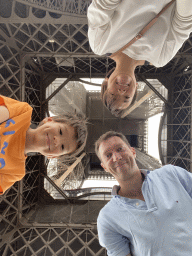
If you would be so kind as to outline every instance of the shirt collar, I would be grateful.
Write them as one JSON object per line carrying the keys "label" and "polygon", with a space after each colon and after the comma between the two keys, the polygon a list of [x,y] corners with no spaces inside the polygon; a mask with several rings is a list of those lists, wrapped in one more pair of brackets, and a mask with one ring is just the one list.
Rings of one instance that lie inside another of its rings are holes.
{"label": "shirt collar", "polygon": [[[120,186],[118,185],[114,185],[112,189],[111,195],[116,196],[118,196],[118,192],[120,188]],[[143,173],[146,179],[147,174],[151,171],[145,170],[141,170],[143,169],[139,170],[142,172],[140,173]]]}

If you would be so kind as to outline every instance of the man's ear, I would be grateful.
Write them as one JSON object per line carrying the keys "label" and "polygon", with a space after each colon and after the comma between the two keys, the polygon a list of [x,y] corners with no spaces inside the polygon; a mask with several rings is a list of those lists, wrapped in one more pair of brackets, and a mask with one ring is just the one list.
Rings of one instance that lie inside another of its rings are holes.
{"label": "man's ear", "polygon": [[104,163],[101,163],[102,168],[107,172],[108,172],[107,168],[104,168],[106,167],[102,164]]}
{"label": "man's ear", "polygon": [[132,147],[130,148],[134,157],[135,159],[136,157],[136,153],[135,148]]}
{"label": "man's ear", "polygon": [[43,119],[43,123],[45,123],[53,120],[52,117],[47,117]]}

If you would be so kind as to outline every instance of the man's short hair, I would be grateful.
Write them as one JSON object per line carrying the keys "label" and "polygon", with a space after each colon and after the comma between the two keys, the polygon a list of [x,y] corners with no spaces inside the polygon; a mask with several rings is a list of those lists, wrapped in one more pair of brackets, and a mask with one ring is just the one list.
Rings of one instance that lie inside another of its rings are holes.
{"label": "man's short hair", "polygon": [[[115,105],[116,105],[116,96],[114,95],[109,94],[107,89],[108,87],[108,81],[105,79],[102,84],[101,87],[101,96],[103,104],[104,104],[111,113],[117,117],[120,117],[123,111],[124,110],[117,109]],[[132,100],[130,104],[131,105],[133,105],[135,103],[137,96],[137,87],[136,90]],[[105,78],[107,78],[111,77],[110,76],[113,72],[115,68],[113,68],[107,73]]]}
{"label": "man's short hair", "polygon": [[113,131],[109,131],[107,132],[99,137],[99,138],[95,143],[95,152],[99,159],[101,160],[101,157],[99,153],[99,148],[102,142],[107,140],[112,137],[116,136],[121,138],[129,147],[131,147],[128,141],[124,135],[122,133]]}
{"label": "man's short hair", "polygon": [[[75,113],[67,112],[65,113],[61,114],[63,115],[52,116],[52,120],[59,123],[66,123],[74,128],[75,132],[75,138],[77,142],[77,147],[75,151],[69,154],[63,155],[60,156],[60,157],[68,159],[75,157],[81,153],[85,147],[87,139],[88,132],[87,127],[87,121],[85,117],[85,116],[80,113]],[[43,121],[42,123],[41,121],[39,125],[42,125]]]}

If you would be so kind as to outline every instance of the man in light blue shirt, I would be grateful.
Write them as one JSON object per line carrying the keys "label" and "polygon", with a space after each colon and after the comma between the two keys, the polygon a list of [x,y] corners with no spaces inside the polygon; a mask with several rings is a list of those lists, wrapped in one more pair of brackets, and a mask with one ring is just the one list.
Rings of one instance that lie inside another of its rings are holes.
{"label": "man in light blue shirt", "polygon": [[106,248],[109,256],[172,256],[192,256],[192,174],[181,168],[170,165],[165,166],[159,169],[152,171],[139,170],[135,160],[136,156],[135,150],[129,144],[123,134],[110,131],[100,137],[96,143],[95,148],[97,156],[100,158],[102,167],[108,172],[112,174],[118,182],[120,186],[115,186],[112,191],[113,197],[109,203],[101,210],[97,221],[99,240],[101,245]]}

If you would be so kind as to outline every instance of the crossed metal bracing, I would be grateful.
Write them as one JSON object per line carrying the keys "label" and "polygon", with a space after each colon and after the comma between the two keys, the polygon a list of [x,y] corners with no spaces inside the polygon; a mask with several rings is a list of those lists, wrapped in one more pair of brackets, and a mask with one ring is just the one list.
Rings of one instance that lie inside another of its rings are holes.
{"label": "crossed metal bracing", "polygon": [[12,231],[12,236],[8,237],[9,242],[5,244],[0,250],[0,255],[5,256],[9,255],[22,256],[29,256],[33,255],[38,256],[59,256],[63,255],[68,256],[103,256],[107,255],[105,250],[99,246],[97,232],[94,225],[86,225],[89,227],[74,228],[76,227],[66,227],[65,229],[61,227],[46,227],[16,228],[14,234]]}
{"label": "crossed metal bracing", "polygon": [[171,124],[172,133],[172,137],[170,146],[169,150],[172,151],[172,155],[168,157],[169,161],[175,165],[178,165],[192,172],[192,167],[191,162],[192,164],[191,153],[191,98],[192,78],[192,74],[185,74],[185,70],[182,76],[176,76],[174,80],[173,101],[172,126]]}
{"label": "crossed metal bracing", "polygon": [[[71,14],[76,15],[86,15],[87,9],[89,5],[91,2],[91,0],[22,0],[12,1],[6,5],[6,12],[5,9],[4,0],[1,3],[4,10],[5,11],[1,11],[1,16],[6,18],[8,17],[13,18],[13,13],[17,14],[19,17],[26,18],[29,16],[30,12],[34,14],[36,18],[41,18],[43,14],[45,17],[45,12],[48,12],[54,16],[54,18],[59,18],[60,16],[61,15],[73,13]],[[55,14],[61,14],[59,15],[53,15]]]}
{"label": "crossed metal bracing", "polygon": [[89,0],[48,0],[50,1],[46,0],[17,0],[18,3],[22,3],[31,7],[40,8],[42,9],[40,10],[45,10],[53,12],[54,10],[54,13],[71,13],[75,14],[86,15],[86,12],[89,5],[91,1]]}
{"label": "crossed metal bracing", "polygon": [[[16,50],[4,44],[1,44],[0,49],[0,78],[1,82],[0,87],[0,93],[7,97],[11,97],[18,100],[23,100],[29,103],[33,108],[32,119],[34,123],[39,123],[40,119],[40,83],[39,74],[35,73],[33,69],[28,65],[22,67],[21,56],[16,51]],[[38,200],[39,176],[40,156],[28,156],[26,163],[26,174],[23,180],[17,183],[8,190],[0,198],[0,245],[1,251],[0,255],[11,255],[2,252],[5,250],[1,248],[3,239],[11,236],[14,232],[22,215],[30,211],[32,206],[36,205]]]}

